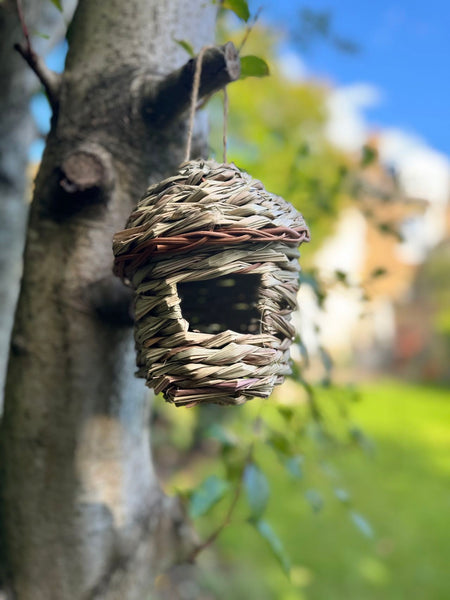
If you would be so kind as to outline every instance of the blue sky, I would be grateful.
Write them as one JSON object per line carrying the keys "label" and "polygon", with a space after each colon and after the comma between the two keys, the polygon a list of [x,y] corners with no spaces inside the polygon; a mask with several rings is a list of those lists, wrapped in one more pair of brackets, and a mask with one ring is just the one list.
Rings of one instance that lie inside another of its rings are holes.
{"label": "blue sky", "polygon": [[[450,2],[444,0],[410,1],[380,0],[365,1],[345,0],[312,0],[303,3],[298,0],[267,0],[263,5],[261,20],[280,27],[294,35],[300,21],[299,15],[302,8],[312,8],[316,11],[328,10],[332,15],[332,28],[340,36],[349,39],[361,48],[357,54],[346,54],[338,51],[329,44],[317,42],[301,55],[309,73],[315,77],[322,77],[337,85],[348,85],[361,82],[372,84],[381,92],[379,103],[365,111],[368,122],[375,127],[395,127],[420,136],[437,150],[450,154]],[[250,5],[253,13],[261,4],[261,0],[251,0]]]}
{"label": "blue sky", "polygon": [[[298,50],[309,74],[330,81],[333,85],[344,86],[360,83],[370,84],[379,90],[380,100],[373,106],[364,110],[365,117],[372,128],[398,128],[421,137],[437,150],[450,155],[450,1],[446,0],[371,0],[311,0],[304,2],[295,0],[250,0],[250,6],[253,13],[263,4],[261,20],[285,30],[288,35],[286,48],[296,48],[293,40],[300,23],[299,15],[302,8],[312,8],[316,11],[329,11],[332,15],[332,29],[341,37],[349,39],[361,48],[356,54],[346,54],[323,42],[314,42],[307,52]],[[44,98],[35,98],[32,108],[44,133],[48,126],[49,111]],[[64,52],[55,50],[49,58],[49,65],[58,71],[63,68]],[[31,153],[32,157],[38,158],[44,145],[41,139],[34,144]]]}

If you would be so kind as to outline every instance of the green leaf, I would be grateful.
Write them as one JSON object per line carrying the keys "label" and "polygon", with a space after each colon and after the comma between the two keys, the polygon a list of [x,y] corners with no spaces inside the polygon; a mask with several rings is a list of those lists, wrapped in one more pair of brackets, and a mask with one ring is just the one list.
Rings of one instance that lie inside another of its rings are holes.
{"label": "green leaf", "polygon": [[354,524],[363,535],[369,538],[373,538],[374,534],[371,526],[367,520],[360,514],[356,512],[352,511],[348,514]]}
{"label": "green leaf", "polygon": [[323,365],[328,375],[330,374],[333,368],[333,361],[329,353],[323,346],[319,346],[318,351],[319,349],[319,354]]}
{"label": "green leaf", "polygon": [[334,493],[337,499],[344,504],[349,504],[350,502],[350,496],[347,490],[346,490],[342,488],[334,488]]}
{"label": "green leaf", "polygon": [[269,485],[265,475],[254,462],[245,467],[244,478],[244,484],[249,505],[251,512],[251,519],[256,520],[260,518],[266,509],[269,497]]}
{"label": "green leaf", "polygon": [[322,495],[318,491],[314,489],[308,489],[305,493],[305,497],[312,509],[314,513],[320,512],[323,507],[324,503]]}
{"label": "green leaf", "polygon": [[359,389],[353,384],[349,383],[344,387],[347,399],[351,402],[359,402],[361,399],[361,393]]}
{"label": "green leaf", "polygon": [[283,455],[288,456],[292,455],[292,447],[290,442],[287,436],[277,431],[271,431],[268,438],[268,442],[272,447],[276,451]]}
{"label": "green leaf", "polygon": [[362,147],[361,164],[362,167],[366,167],[373,163],[377,158],[377,150],[374,148],[366,145]]}
{"label": "green leaf", "polygon": [[235,435],[218,423],[215,423],[209,427],[207,431],[207,436],[215,439],[224,447],[234,447],[237,445],[238,441]]}
{"label": "green leaf", "polygon": [[360,46],[356,43],[354,41],[336,36],[333,37],[332,42],[336,48],[340,51],[344,53],[351,54],[357,54],[360,50]]}
{"label": "green leaf", "polygon": [[290,406],[282,405],[277,405],[277,410],[286,422],[290,423],[292,420],[294,416],[294,411]]}
{"label": "green leaf", "polygon": [[391,235],[400,242],[404,241],[403,240],[403,237],[396,227],[391,223],[385,222],[383,223],[378,223],[377,227],[379,231],[383,233],[384,234]]}
{"label": "green leaf", "polygon": [[222,3],[222,7],[230,10],[236,14],[239,18],[246,22],[250,19],[250,11],[246,0],[224,0]]}
{"label": "green leaf", "polygon": [[262,77],[270,75],[269,68],[266,62],[262,59],[256,56],[249,55],[241,57],[241,73],[240,77],[241,79],[252,76],[257,77]]}
{"label": "green leaf", "polygon": [[62,13],[63,11],[62,1],[60,0],[50,0],[53,5]]}
{"label": "green leaf", "polygon": [[302,339],[298,335],[295,341],[295,342],[300,352],[302,359],[303,360],[306,367],[308,367],[310,363],[308,350]]}
{"label": "green leaf", "polygon": [[344,272],[339,270],[335,270],[335,274],[336,280],[342,283],[347,284],[348,284],[347,278],[348,274]]}
{"label": "green leaf", "polygon": [[229,488],[229,484],[214,474],[203,481],[203,483],[196,489],[195,489],[190,498],[189,509],[189,514],[191,518],[195,519],[204,515],[224,497]]}
{"label": "green leaf", "polygon": [[373,441],[365,435],[365,434],[360,428],[356,426],[349,427],[349,433],[350,437],[353,441],[355,443],[365,452],[369,455],[374,455],[375,447]]}
{"label": "green leaf", "polygon": [[185,40],[179,40],[174,38],[174,41],[180,46],[193,58],[195,55],[195,53],[191,44]]}
{"label": "green leaf", "polygon": [[373,278],[377,278],[383,276],[387,274],[387,269],[386,269],[382,267],[377,267],[379,268],[375,268],[371,273],[370,277]]}
{"label": "green leaf", "polygon": [[255,527],[260,534],[268,543],[271,550],[276,558],[279,562],[283,570],[289,578],[291,567],[291,563],[289,557],[288,557],[281,541],[273,530],[269,523],[263,520],[259,520],[253,523]]}
{"label": "green leaf", "polygon": [[319,280],[317,273],[314,271],[305,272],[307,271],[302,271],[300,274],[300,280],[302,285],[305,284],[310,286],[315,295],[317,300],[320,307],[322,307],[326,297],[326,293],[322,288],[322,284]]}
{"label": "green leaf", "polygon": [[36,31],[33,31],[33,35],[39,37],[43,39],[49,40],[50,39],[50,35]]}
{"label": "green leaf", "polygon": [[242,473],[248,460],[247,454],[240,445],[223,445],[221,451],[221,459],[226,471],[225,479],[231,483],[236,484],[242,477]]}
{"label": "green leaf", "polygon": [[290,458],[285,461],[286,468],[292,477],[296,479],[301,479],[303,476],[303,470],[302,466],[304,461],[303,456],[299,455]]}

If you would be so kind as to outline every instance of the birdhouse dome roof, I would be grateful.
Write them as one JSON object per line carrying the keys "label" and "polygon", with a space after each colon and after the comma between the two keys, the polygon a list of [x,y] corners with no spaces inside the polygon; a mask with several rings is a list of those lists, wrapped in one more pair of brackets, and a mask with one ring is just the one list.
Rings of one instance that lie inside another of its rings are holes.
{"label": "birdhouse dome roof", "polygon": [[125,230],[116,234],[114,241],[117,274],[124,276],[129,269],[133,270],[150,258],[157,259],[164,255],[190,251],[208,246],[222,247],[250,242],[283,242],[297,245],[309,239],[309,233],[302,216],[293,206],[280,197],[266,191],[262,183],[239,169],[233,164],[220,164],[212,160],[200,160],[183,163],[177,174],[149,187],[128,220]]}

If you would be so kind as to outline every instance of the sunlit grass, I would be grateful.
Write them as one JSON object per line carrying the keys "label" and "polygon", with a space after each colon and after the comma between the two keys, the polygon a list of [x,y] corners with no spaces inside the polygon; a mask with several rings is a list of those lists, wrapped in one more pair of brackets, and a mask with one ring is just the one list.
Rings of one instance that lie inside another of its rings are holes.
{"label": "sunlit grass", "polygon": [[[367,453],[353,449],[335,452],[316,447],[311,440],[304,442],[304,476],[300,482],[292,481],[269,448],[261,448],[256,456],[271,482],[271,497],[267,517],[284,543],[294,565],[290,582],[283,574],[268,549],[246,521],[247,509],[244,501],[239,505],[234,524],[226,529],[219,540],[219,558],[208,552],[201,559],[203,576],[218,598],[242,599],[311,600],[394,600],[410,599],[447,600],[450,596],[449,562],[450,552],[450,400],[448,390],[388,382],[364,386],[361,401],[351,406],[351,421],[357,423],[374,442],[374,453]],[[213,528],[226,508],[226,501],[222,501],[209,517],[203,519],[199,526],[203,532]],[[312,489],[324,499],[323,508],[315,514],[305,497]],[[339,501],[337,489],[349,493],[350,503]]]}

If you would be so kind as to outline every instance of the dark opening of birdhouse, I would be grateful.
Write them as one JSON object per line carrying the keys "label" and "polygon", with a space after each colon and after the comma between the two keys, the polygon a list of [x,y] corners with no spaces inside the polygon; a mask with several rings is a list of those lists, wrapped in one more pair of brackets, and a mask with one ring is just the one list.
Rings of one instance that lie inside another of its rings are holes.
{"label": "dark opening of birdhouse", "polygon": [[178,293],[181,300],[181,311],[183,316],[189,323],[189,330],[203,333],[214,334],[224,331],[229,330],[244,334],[256,334],[260,332],[261,324],[261,314],[257,307],[258,293],[261,279],[259,275],[248,274],[242,275],[225,276],[204,281],[184,282],[178,284]]}

